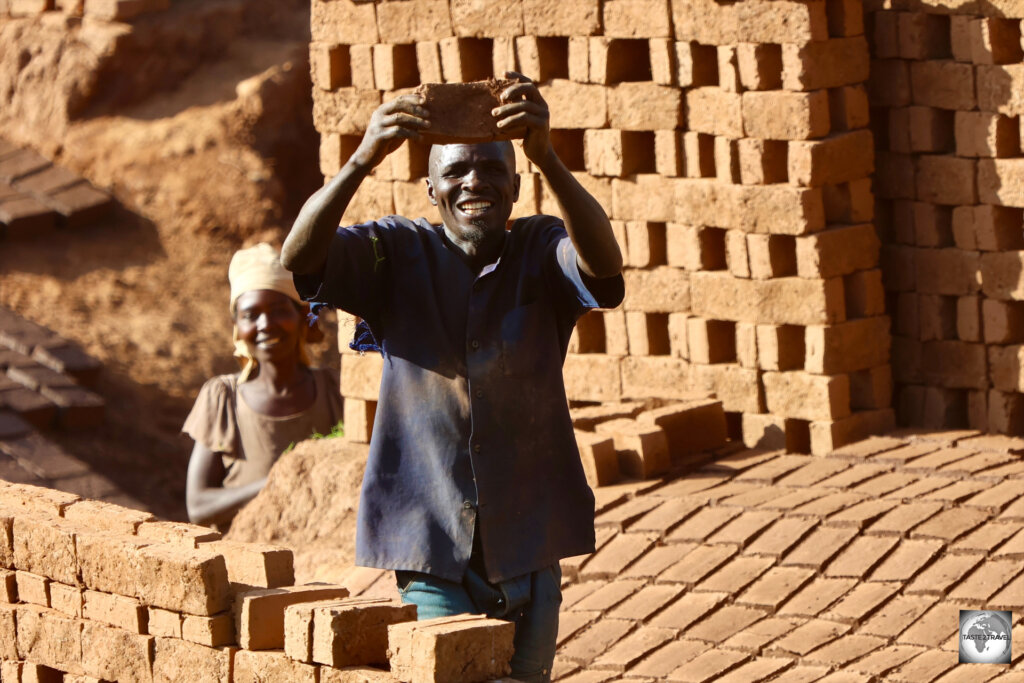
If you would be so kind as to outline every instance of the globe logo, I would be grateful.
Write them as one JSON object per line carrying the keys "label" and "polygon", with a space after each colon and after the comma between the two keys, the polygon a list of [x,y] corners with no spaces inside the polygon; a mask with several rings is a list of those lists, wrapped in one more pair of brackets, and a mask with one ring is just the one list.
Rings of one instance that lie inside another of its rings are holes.
{"label": "globe logo", "polygon": [[959,662],[964,663],[1010,663],[1012,636],[1011,627],[1012,617],[1009,611],[992,611],[960,610],[959,651]]}

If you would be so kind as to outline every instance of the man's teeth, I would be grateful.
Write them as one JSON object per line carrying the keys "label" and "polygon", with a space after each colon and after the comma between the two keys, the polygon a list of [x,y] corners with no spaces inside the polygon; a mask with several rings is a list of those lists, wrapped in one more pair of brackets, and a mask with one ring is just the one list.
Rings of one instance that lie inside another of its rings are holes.
{"label": "man's teeth", "polygon": [[467,202],[461,205],[460,207],[463,212],[470,213],[477,213],[489,209],[492,203],[488,201],[477,201],[475,202]]}

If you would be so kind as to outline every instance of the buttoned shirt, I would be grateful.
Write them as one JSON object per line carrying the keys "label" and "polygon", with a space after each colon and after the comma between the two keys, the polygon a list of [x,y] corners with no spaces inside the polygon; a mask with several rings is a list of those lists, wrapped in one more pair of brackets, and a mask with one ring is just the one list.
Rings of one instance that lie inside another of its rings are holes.
{"label": "buttoned shirt", "polygon": [[577,253],[560,219],[540,215],[516,220],[507,232],[499,259],[475,273],[438,225],[393,216],[336,231],[322,272],[296,277],[296,286],[305,299],[330,304],[365,319],[383,351],[383,373],[357,518],[356,562],[363,566],[423,572],[453,581],[463,579],[476,532],[488,581],[503,581],[594,549],[594,497],[586,482],[574,436],[561,372],[574,323],[589,308],[618,306],[625,291],[622,278],[588,279],[578,268]]}

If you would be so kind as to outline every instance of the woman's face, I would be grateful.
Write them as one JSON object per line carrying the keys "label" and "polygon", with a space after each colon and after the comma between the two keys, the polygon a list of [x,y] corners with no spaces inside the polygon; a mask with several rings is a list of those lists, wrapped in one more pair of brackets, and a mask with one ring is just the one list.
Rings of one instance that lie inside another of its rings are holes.
{"label": "woman's face", "polygon": [[237,300],[235,320],[239,338],[251,346],[258,361],[265,362],[298,362],[300,341],[304,332],[304,318],[295,302],[286,295],[270,290],[252,290],[242,294]]}

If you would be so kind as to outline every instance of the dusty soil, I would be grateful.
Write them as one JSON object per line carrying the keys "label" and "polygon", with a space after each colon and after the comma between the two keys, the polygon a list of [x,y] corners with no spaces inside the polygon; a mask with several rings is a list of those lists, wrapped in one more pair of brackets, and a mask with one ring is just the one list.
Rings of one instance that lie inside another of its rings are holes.
{"label": "dusty soil", "polygon": [[[290,35],[228,34],[190,70],[179,64],[172,85],[151,82],[134,96],[113,96],[90,77],[90,45],[102,39],[67,26],[51,26],[39,19],[0,24],[0,40],[11,39],[31,60],[0,58],[0,100],[6,99],[6,114],[0,114],[0,137],[33,147],[113,193],[123,207],[106,223],[35,242],[7,242],[0,245],[0,303],[78,343],[106,364],[100,391],[108,402],[108,422],[97,431],[54,435],[63,446],[108,475],[162,516],[182,519],[184,474],[191,442],[177,433],[200,385],[208,376],[232,370],[226,274],[229,257],[238,247],[263,240],[280,243],[299,205],[321,182],[317,161],[318,138],[313,128],[307,50],[308,6],[289,3],[288,19],[274,26],[295,26]],[[338,364],[330,340],[313,352],[325,364]],[[207,6],[223,13],[239,12],[237,3],[211,1]],[[34,96],[39,113],[35,118],[16,115],[31,109]],[[180,16],[182,32],[190,24]]]}
{"label": "dusty soil", "polygon": [[360,488],[369,446],[336,438],[304,441],[276,463],[263,490],[238,513],[226,537],[232,540],[278,544],[294,549],[296,581],[300,583],[315,581],[341,582],[354,563],[355,525]]}

